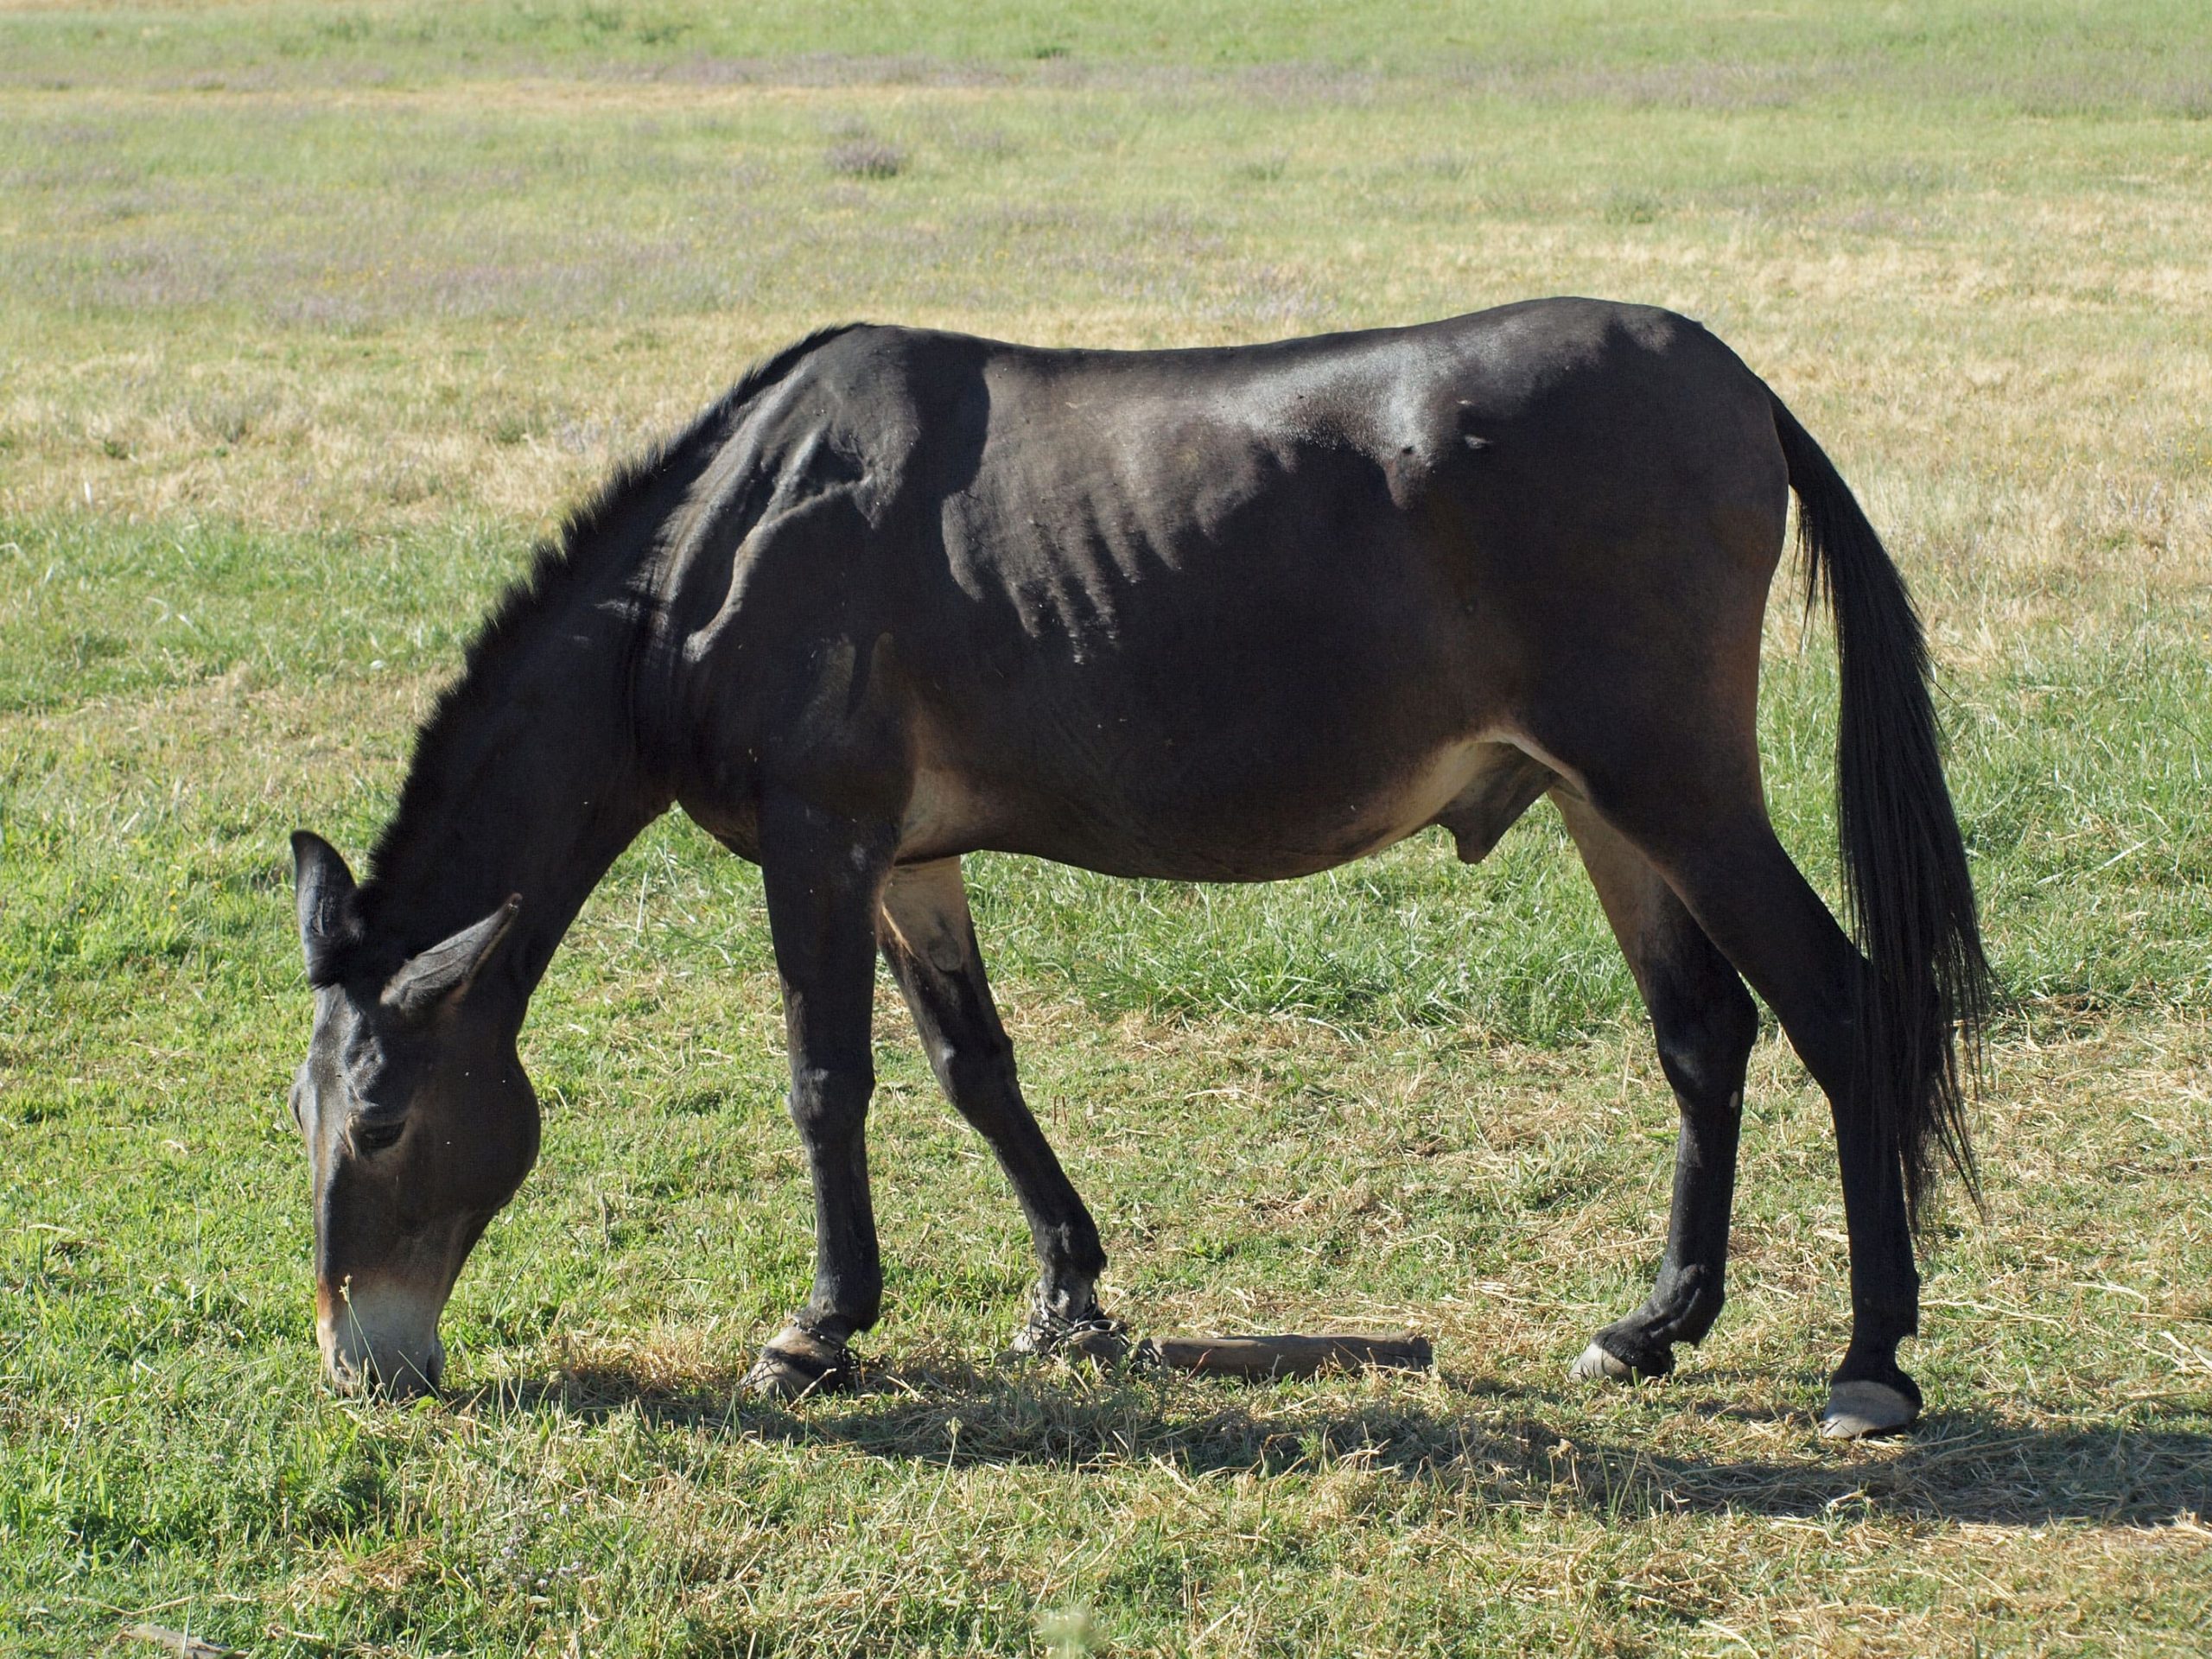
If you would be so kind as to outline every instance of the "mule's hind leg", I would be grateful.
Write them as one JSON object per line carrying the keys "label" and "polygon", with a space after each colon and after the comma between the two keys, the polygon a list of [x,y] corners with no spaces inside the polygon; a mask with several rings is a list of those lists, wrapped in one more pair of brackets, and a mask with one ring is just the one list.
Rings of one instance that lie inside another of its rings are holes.
{"label": "mule's hind leg", "polygon": [[1669,1235],[1654,1287],[1641,1308],[1599,1331],[1573,1368],[1577,1377],[1621,1379],[1663,1376],[1674,1369],[1673,1344],[1700,1341],[1721,1311],[1745,1071],[1757,1029],[1757,1011],[1743,982],[1649,861],[1580,799],[1560,791],[1554,796],[1649,1013],[1662,1070],[1678,1101],[1680,1124]]}
{"label": "mule's hind leg", "polygon": [[1643,789],[1599,788],[1592,796],[1605,819],[1650,859],[1706,933],[1770,1008],[1828,1099],[1837,1141],[1849,1246],[1853,1326],[1849,1347],[1834,1377],[1823,1430],[1834,1436],[1854,1437],[1903,1427],[1920,1412],[1920,1390],[1896,1363],[1897,1344],[1916,1330],[1919,1284],[1910,1233],[1898,1151],[1881,1136],[1867,1094],[1855,1077],[1854,1027],[1871,969],[1776,838],[1755,794],[1756,784],[1700,790],[1697,758],[1649,745]]}
{"label": "mule's hind leg", "polygon": [[1012,1051],[989,991],[957,858],[897,869],[883,893],[882,951],[908,1003],[933,1071],[950,1103],[989,1143],[1027,1218],[1041,1271],[1031,1312],[1014,1344],[1018,1351],[1033,1352],[1068,1349],[1101,1357],[1116,1357],[1127,1345],[1118,1325],[1098,1309],[1094,1289],[1105,1265],[1097,1229],[1022,1098]]}
{"label": "mule's hind leg", "polygon": [[791,1077],[789,1111],[801,1135],[811,1177],[816,1208],[816,1265],[810,1300],[767,1344],[746,1383],[753,1391],[784,1398],[838,1385],[849,1376],[847,1339],[875,1322],[880,1307],[881,1270],[869,1188],[864,1126],[874,1084],[871,1032],[878,896],[888,868],[892,832],[830,817],[788,799],[763,803],[760,865],[785,1009]]}

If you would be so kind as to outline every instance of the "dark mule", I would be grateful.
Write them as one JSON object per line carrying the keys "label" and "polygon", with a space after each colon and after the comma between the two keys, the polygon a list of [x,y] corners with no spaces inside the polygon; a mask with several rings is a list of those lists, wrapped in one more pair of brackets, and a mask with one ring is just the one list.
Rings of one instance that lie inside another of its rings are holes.
{"label": "dark mule", "polygon": [[[754,1386],[790,1394],[844,1375],[847,1338],[877,1319],[881,1281],[865,1153],[874,956],[887,958],[950,1102],[991,1143],[1027,1216],[1043,1269],[1023,1345],[1111,1347],[1098,1232],[1025,1105],[969,921],[959,856],[995,848],[1130,875],[1243,882],[1318,872],[1440,824],[1473,861],[1541,794],[1557,802],[1643,995],[1682,1116],[1672,1223],[1656,1287],[1643,1306],[1599,1332],[1574,1369],[1583,1376],[1660,1376],[1719,1313],[1755,989],[1832,1100],[1849,1235],[1854,1328],[1828,1406],[1831,1433],[1863,1433],[1909,1422],[1920,1402],[1894,1351],[1917,1324],[1912,1225],[1940,1147],[1972,1178],[1959,1101],[1986,986],[1967,866],[1939,764],[1921,629],[1897,572],[1831,463],[1764,384],[1700,326],[1656,309],[1554,299],[1424,326],[1230,349],[1125,353],[1034,350],[944,334],[865,326],[817,334],[757,368],[672,443],[610,483],[497,609],[421,736],[398,807],[359,887],[327,843],[296,836],[300,926],[318,1003],[294,1102],[314,1160],[319,1331],[333,1378],[405,1388],[438,1380],[437,1319],[469,1248],[532,1164],[539,1116],[514,1046],[531,993],[587,894],[641,827],[674,804],[762,870],[790,1039],[791,1105],[813,1174],[818,1248],[812,1298],[766,1349]],[[1762,620],[1794,487],[1812,577],[1840,630],[1840,842],[1861,955],[1777,842],[1763,804],[1754,715]]]}

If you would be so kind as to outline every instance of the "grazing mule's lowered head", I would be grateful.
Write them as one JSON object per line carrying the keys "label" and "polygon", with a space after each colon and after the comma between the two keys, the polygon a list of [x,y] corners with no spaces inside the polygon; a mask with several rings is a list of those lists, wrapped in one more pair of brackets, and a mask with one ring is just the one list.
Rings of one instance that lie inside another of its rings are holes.
{"label": "grazing mule's lowered head", "polygon": [[441,942],[396,962],[369,940],[353,877],[339,853],[304,830],[293,836],[299,925],[316,1009],[309,1051],[293,1083],[291,1105],[312,1163],[318,1337],[328,1378],[337,1389],[411,1395],[437,1385],[444,1363],[437,1322],[469,1250],[534,1164],[540,1136],[537,1102],[514,1049],[520,1009],[493,992],[484,970],[499,957],[519,905],[518,896]]}

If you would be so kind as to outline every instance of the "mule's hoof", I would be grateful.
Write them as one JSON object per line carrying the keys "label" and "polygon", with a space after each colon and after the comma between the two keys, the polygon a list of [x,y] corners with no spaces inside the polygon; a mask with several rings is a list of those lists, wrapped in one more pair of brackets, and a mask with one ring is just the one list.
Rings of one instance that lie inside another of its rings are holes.
{"label": "mule's hoof", "polygon": [[1674,1368],[1672,1351],[1661,1346],[1645,1350],[1646,1357],[1634,1361],[1624,1358],[1599,1341],[1592,1340],[1573,1363],[1570,1370],[1574,1380],[1633,1382],[1656,1380],[1670,1375]]}
{"label": "mule's hoof", "polygon": [[1133,1344],[1120,1322],[1103,1319],[1056,1331],[1040,1331],[1035,1325],[1025,1324],[1014,1335],[1007,1357],[1020,1359],[1057,1357],[1104,1366],[1116,1364],[1130,1355]]}
{"label": "mule's hoof", "polygon": [[1580,1381],[1633,1382],[1639,1376],[1637,1369],[1594,1341],[1587,1345],[1571,1368],[1572,1377]]}
{"label": "mule's hoof", "polygon": [[1054,1351],[1070,1360],[1082,1360],[1103,1366],[1118,1363],[1130,1353],[1132,1344],[1121,1322],[1101,1319],[1081,1325],[1068,1332]]}
{"label": "mule's hoof", "polygon": [[1055,1357],[1104,1366],[1118,1363],[1130,1354],[1131,1342],[1123,1322],[1105,1315],[1094,1301],[1083,1316],[1071,1319],[1037,1306],[1013,1338],[1009,1357],[1021,1358]]}
{"label": "mule's hoof", "polygon": [[854,1370],[845,1346],[791,1324],[766,1344],[741,1385],[744,1391],[757,1397],[777,1402],[793,1402],[811,1395],[837,1391],[850,1383]]}
{"label": "mule's hoof", "polygon": [[1870,1380],[1847,1380],[1834,1383],[1822,1418],[1821,1432],[1824,1438],[1853,1440],[1894,1433],[1908,1427],[1918,1417],[1919,1406],[1903,1392],[1885,1383]]}

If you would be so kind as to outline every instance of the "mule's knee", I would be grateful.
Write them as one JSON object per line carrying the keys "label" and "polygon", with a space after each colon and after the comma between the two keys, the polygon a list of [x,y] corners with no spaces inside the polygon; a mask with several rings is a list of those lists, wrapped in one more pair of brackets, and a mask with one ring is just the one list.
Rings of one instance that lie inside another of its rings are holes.
{"label": "mule's knee", "polygon": [[946,1095],[963,1113],[1002,1098],[1018,1085],[1012,1043],[1004,1038],[977,1035],[936,1045],[931,1054],[931,1067]]}
{"label": "mule's knee", "polygon": [[810,1149],[849,1141],[863,1128],[875,1080],[871,1067],[864,1065],[842,1067],[806,1066],[794,1068],[787,1104],[791,1117]]}

